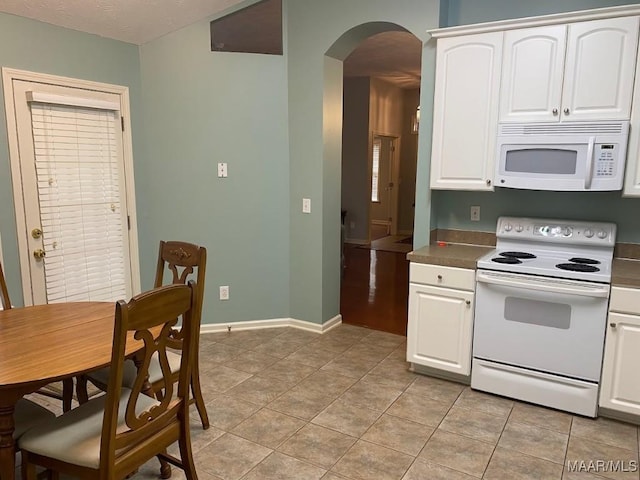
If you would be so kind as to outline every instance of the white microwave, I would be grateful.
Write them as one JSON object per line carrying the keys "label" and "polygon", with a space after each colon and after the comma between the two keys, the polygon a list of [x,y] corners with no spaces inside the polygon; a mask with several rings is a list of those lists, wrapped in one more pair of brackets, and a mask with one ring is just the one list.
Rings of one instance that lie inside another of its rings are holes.
{"label": "white microwave", "polygon": [[501,187],[538,190],[571,191],[612,191],[622,189],[629,128],[629,121],[604,122],[530,123],[503,123],[499,124],[498,143],[498,159],[495,175],[494,185]]}

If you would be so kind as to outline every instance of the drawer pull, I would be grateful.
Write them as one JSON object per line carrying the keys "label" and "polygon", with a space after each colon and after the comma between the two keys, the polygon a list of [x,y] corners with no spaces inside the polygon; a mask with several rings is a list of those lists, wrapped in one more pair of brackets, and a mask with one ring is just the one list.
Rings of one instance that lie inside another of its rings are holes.
{"label": "drawer pull", "polygon": [[437,275],[437,279],[438,281],[442,281],[443,280],[443,276],[441,275]]}
{"label": "drawer pull", "polygon": [[612,322],[608,325],[611,325],[609,326],[615,329],[617,326],[617,324],[613,322]]}
{"label": "drawer pull", "polygon": [[467,306],[470,306],[471,305],[471,301],[470,300],[466,300],[465,302]]}

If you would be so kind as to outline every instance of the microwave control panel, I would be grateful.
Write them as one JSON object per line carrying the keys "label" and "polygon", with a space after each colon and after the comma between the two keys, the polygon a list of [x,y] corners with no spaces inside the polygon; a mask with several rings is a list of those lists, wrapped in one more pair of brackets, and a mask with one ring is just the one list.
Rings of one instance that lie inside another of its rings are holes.
{"label": "microwave control panel", "polygon": [[608,144],[597,144],[594,146],[595,150],[594,155],[594,177],[612,177],[616,175],[616,163],[619,145],[617,144],[610,143]]}

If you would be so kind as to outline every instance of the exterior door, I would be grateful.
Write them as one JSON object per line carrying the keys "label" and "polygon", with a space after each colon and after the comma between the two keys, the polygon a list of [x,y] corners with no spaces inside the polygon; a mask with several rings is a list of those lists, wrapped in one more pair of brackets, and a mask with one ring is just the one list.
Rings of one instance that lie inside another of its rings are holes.
{"label": "exterior door", "polygon": [[121,116],[121,94],[11,78],[9,107],[7,113],[10,138],[14,126],[16,147],[11,149],[14,191],[22,195],[23,202],[15,201],[24,298],[26,305],[72,301],[113,301],[127,298],[140,289],[137,262],[137,242],[130,236],[131,214],[126,186],[125,149]]}
{"label": "exterior door", "polygon": [[372,165],[371,224],[380,225],[387,225],[387,234],[391,234],[395,215],[393,204],[395,186],[393,176],[395,145],[395,140],[393,137],[381,136],[375,136],[373,144]]}

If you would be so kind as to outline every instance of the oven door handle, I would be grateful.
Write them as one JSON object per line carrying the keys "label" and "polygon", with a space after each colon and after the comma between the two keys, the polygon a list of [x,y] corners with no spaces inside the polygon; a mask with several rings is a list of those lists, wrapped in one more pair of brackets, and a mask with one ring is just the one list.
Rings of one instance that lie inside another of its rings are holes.
{"label": "oven door handle", "polygon": [[482,272],[477,272],[477,281],[483,283],[492,284],[516,288],[524,288],[546,292],[604,298],[609,297],[609,286],[576,285],[572,285],[562,282],[544,281],[533,279],[522,280],[515,276],[506,276]]}

